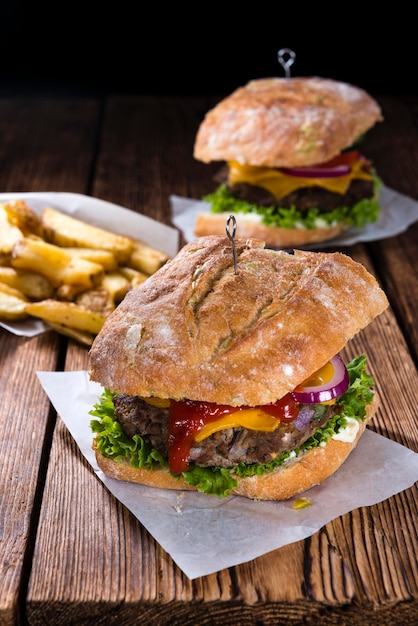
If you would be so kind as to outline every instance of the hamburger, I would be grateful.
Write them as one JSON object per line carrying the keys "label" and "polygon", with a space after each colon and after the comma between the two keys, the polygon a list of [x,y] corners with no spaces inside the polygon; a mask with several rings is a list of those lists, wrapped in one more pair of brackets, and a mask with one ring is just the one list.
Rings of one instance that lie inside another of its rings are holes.
{"label": "hamburger", "polygon": [[203,198],[211,205],[209,211],[198,213],[194,228],[195,236],[222,235],[226,217],[231,213],[240,218],[239,236],[261,238],[271,247],[285,248],[298,247],[334,238],[350,227],[363,228],[366,223],[376,221],[380,212],[379,193],[381,182],[372,164],[358,149],[366,131],[383,119],[379,104],[363,90],[349,84],[319,77],[257,79],[237,89],[208,112],[199,126],[194,145],[194,157],[203,162],[226,162],[216,178],[217,188]]}
{"label": "hamburger", "polygon": [[110,477],[166,489],[195,490],[221,497],[233,494],[261,500],[285,500],[322,482],[340,467],[357,443],[379,403],[372,376],[367,371],[366,355],[359,355],[346,365],[340,355],[347,342],[388,306],[387,298],[372,275],[361,265],[342,253],[271,250],[259,239],[235,239],[233,255],[229,237],[206,236],[187,244],[175,257],[138,287],[132,290],[108,318],[93,343],[89,355],[89,378],[102,384],[103,393],[91,411],[94,449],[99,467]]}

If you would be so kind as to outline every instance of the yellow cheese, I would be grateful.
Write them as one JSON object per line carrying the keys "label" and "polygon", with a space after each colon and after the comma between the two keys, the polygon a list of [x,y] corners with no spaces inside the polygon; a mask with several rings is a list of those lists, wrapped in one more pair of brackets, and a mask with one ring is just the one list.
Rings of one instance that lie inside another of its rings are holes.
{"label": "yellow cheese", "polygon": [[[318,370],[307,379],[300,385],[301,388],[306,387],[313,387],[322,385],[330,381],[334,375],[334,365],[330,362],[328,362]],[[320,403],[326,405],[332,405],[336,403],[337,399],[336,399]]]}
{"label": "yellow cheese", "polygon": [[313,387],[322,385],[327,383],[333,379],[334,373],[334,365],[330,362],[328,362],[318,370],[302,383],[299,387]]}
{"label": "yellow cheese", "polygon": [[169,408],[170,404],[170,400],[168,399],[163,399],[155,397],[143,397],[142,399],[149,404],[156,407],[161,408]]}
{"label": "yellow cheese", "polygon": [[362,162],[358,160],[351,164],[351,172],[346,175],[329,178],[305,178],[297,176],[291,176],[282,172],[278,169],[265,167],[260,167],[248,165],[242,165],[235,161],[228,162],[229,170],[229,184],[246,183],[266,189],[277,199],[281,199],[296,190],[305,187],[319,186],[329,191],[338,193],[342,195],[345,194],[352,180],[355,179],[372,180],[372,176],[366,172],[362,171]]}
{"label": "yellow cheese", "polygon": [[195,442],[200,442],[214,433],[218,431],[230,428],[240,427],[258,431],[273,432],[280,424],[280,419],[274,417],[269,415],[260,409],[245,409],[236,411],[225,416],[219,420],[206,424],[200,431],[195,438]]}

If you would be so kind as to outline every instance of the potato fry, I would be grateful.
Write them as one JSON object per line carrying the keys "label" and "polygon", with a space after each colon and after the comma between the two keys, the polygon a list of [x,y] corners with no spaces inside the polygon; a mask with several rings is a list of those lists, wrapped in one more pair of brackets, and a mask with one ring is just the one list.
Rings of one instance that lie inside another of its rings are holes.
{"label": "potato fry", "polygon": [[25,309],[26,303],[25,297],[17,290],[5,284],[0,283],[0,318],[10,321],[17,321],[25,319],[28,317]]}
{"label": "potato fry", "polygon": [[16,242],[13,248],[11,265],[15,268],[34,271],[44,275],[56,288],[63,284],[78,285],[87,289],[92,287],[101,282],[105,271],[101,265],[79,258],[73,257],[54,244],[47,243],[41,240],[34,240],[26,238]]}
{"label": "potato fry", "polygon": [[104,277],[102,282],[102,286],[109,294],[115,304],[119,303],[124,297],[131,287],[131,282],[121,273],[116,271],[106,273]]}
{"label": "potato fry", "polygon": [[86,290],[85,285],[75,284],[62,284],[56,289],[55,294],[55,299],[62,301],[70,302],[71,301],[75,301],[78,296]]}
{"label": "potato fry", "polygon": [[48,323],[60,324],[66,327],[88,332],[93,334],[97,334],[103,326],[106,316],[98,312],[89,310],[72,302],[62,302],[52,299],[31,303],[26,303],[25,308],[26,313],[43,320]]}
{"label": "potato fry", "polygon": [[84,259],[102,265],[105,271],[112,271],[118,269],[118,263],[113,252],[107,250],[88,248],[64,247],[63,250],[72,256]]}
{"label": "potato fry", "polygon": [[22,232],[24,236],[35,235],[43,239],[45,238],[45,236],[40,217],[22,200],[18,199],[2,204],[7,214],[9,222],[19,228]]}
{"label": "potato fry", "polygon": [[0,292],[7,294],[22,300],[23,301],[28,301],[28,300],[22,292],[18,289],[0,281]]}
{"label": "potato fry", "polygon": [[32,271],[20,270],[10,267],[6,267],[0,266],[0,281],[8,285],[17,289],[30,299],[36,300],[40,300],[52,297],[54,293],[54,288],[47,278],[40,274]]}
{"label": "potato fry", "polygon": [[84,291],[75,298],[75,303],[84,308],[101,313],[107,316],[114,310],[115,306],[114,300],[111,294],[105,288],[98,288],[96,289],[88,290]]}
{"label": "potato fry", "polygon": [[[0,266],[5,267],[10,267],[11,259],[11,250],[10,253],[2,253],[0,250]],[[1,236],[0,234],[0,238],[1,240]]]}
{"label": "potato fry", "polygon": [[81,331],[73,328],[67,327],[61,324],[57,324],[49,321],[48,326],[53,330],[63,335],[73,339],[80,343],[86,345],[88,348],[92,345],[95,335],[86,331]]}
{"label": "potato fry", "polygon": [[131,288],[133,289],[142,284],[146,278],[147,276],[139,272],[138,276],[134,277],[131,281]]}
{"label": "potato fry", "polygon": [[166,263],[169,259],[168,255],[141,242],[135,240],[132,253],[126,265],[144,273],[148,275],[152,275]]}
{"label": "potato fry", "polygon": [[42,223],[45,230],[48,241],[57,245],[64,247],[79,247],[100,249],[112,251],[119,263],[125,263],[130,256],[133,250],[133,241],[128,237],[122,236],[84,222],[52,208],[47,207],[43,211],[41,217]]}
{"label": "potato fry", "polygon": [[14,225],[9,222],[8,215],[3,205],[0,204],[0,252],[2,255],[6,254],[10,254],[15,243],[23,238],[23,233],[18,227]]}
{"label": "potato fry", "polygon": [[130,290],[137,287],[170,259],[166,254],[130,236],[122,236],[89,224],[51,207],[45,207],[40,216],[24,202],[18,199],[0,204],[0,320],[17,321],[31,316],[43,320],[50,328],[89,347],[107,319]]}
{"label": "potato fry", "polygon": [[133,268],[125,266],[119,266],[119,272],[128,279],[131,284],[131,289],[142,283],[148,278],[148,275]]}

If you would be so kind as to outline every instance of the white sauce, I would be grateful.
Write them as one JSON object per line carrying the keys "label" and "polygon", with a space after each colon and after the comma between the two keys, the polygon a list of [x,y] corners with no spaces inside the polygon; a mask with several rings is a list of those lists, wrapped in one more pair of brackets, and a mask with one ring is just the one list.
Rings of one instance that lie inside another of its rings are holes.
{"label": "white sauce", "polygon": [[348,443],[352,443],[354,441],[359,430],[360,425],[357,419],[353,418],[347,418],[347,424],[345,428],[341,430],[337,433],[332,436],[332,439]]}
{"label": "white sauce", "polygon": [[[241,218],[248,222],[258,223],[262,223],[262,215],[254,213],[248,213],[241,215]],[[331,223],[326,222],[325,220],[320,217],[315,219],[314,224],[316,228],[329,228],[337,224],[339,221],[335,220]],[[307,230],[307,227],[301,222],[294,222],[293,228],[301,230]]]}

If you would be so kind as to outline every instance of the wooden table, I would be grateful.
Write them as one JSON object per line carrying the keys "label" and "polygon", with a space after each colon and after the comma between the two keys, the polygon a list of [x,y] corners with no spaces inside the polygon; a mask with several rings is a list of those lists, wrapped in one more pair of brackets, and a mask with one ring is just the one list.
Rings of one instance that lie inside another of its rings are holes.
{"label": "wooden table", "polygon": [[[53,625],[129,624],[199,626],[218,624],[263,625],[294,624],[418,624],[418,498],[417,485],[374,506],[358,509],[327,524],[311,537],[244,564],[190,582],[144,528],[99,482],[50,404],[37,379],[36,372],[87,369],[87,349],[52,332],[30,339],[20,338],[0,329],[0,511],[0,625]],[[194,137],[202,116],[220,98],[111,97],[1,97],[0,103],[0,192],[64,191],[96,196],[170,223],[169,194],[198,198],[211,189],[216,167],[196,162],[191,155]],[[343,250],[375,272],[387,293],[392,307],[352,341],[352,352],[366,352],[383,404],[370,428],[418,452],[417,404],[418,318],[418,280],[417,259],[418,223],[400,236]],[[370,131],[362,151],[371,158],[386,185],[418,200],[418,98],[414,97],[378,97],[386,120]]]}

